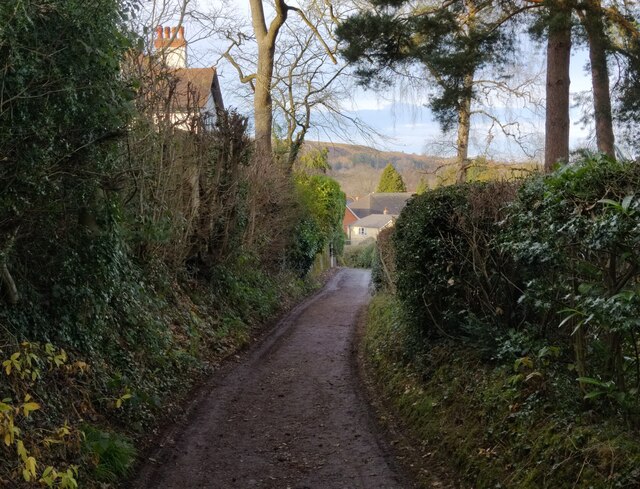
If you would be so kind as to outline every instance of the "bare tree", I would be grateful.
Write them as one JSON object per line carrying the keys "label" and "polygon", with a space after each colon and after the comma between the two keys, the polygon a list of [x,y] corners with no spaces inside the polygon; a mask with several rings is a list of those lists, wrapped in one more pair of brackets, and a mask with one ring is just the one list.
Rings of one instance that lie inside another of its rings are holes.
{"label": "bare tree", "polygon": [[[250,87],[256,116],[255,123],[256,142],[261,151],[265,151],[267,145],[271,145],[271,132],[269,128],[278,127],[284,148],[286,166],[290,169],[298,156],[308,132],[313,128],[330,136],[348,139],[350,134],[375,135],[375,131],[345,109],[345,101],[349,100],[354,88],[354,80],[349,74],[349,65],[337,63],[339,44],[333,33],[334,28],[339,22],[344,13],[329,1],[310,0],[299,7],[285,7],[297,13],[279,28],[278,44],[274,46],[268,97],[258,82],[258,75],[262,69],[259,36],[255,35],[255,21],[251,32],[241,22],[226,31],[226,37],[229,44],[223,56],[235,69],[241,82]],[[254,40],[257,45],[257,53],[254,47]]]}
{"label": "bare tree", "polygon": [[[242,82],[249,84],[253,93],[254,123],[256,149],[259,154],[266,155],[272,155],[273,107],[272,91],[274,82],[274,70],[276,58],[277,40],[290,12],[295,12],[302,22],[313,34],[326,51],[328,57],[335,63],[334,55],[317,28],[307,17],[304,11],[300,8],[286,4],[283,0],[274,0],[272,18],[268,22],[264,0],[250,0],[252,33],[228,31],[227,38],[231,41],[230,45],[223,55],[237,70]],[[255,65],[248,69],[234,58],[234,50],[248,41],[255,41],[257,58]]]}
{"label": "bare tree", "polygon": [[[345,109],[345,101],[350,99],[354,88],[354,80],[349,71],[349,63],[336,64],[336,58],[340,46],[333,34],[333,29],[342,13],[336,11],[331,3],[319,3],[311,1],[305,7],[309,21],[313,26],[313,30],[305,29],[308,25],[301,21],[288,23],[283,34],[275,69],[272,92],[274,99],[276,123],[282,125],[282,138],[285,146],[287,167],[292,168],[298,156],[308,132],[312,127],[318,131],[322,131],[330,138],[335,135],[341,139],[353,139],[352,134],[357,133],[365,137],[375,135],[375,131],[356,117],[347,113]],[[321,34],[322,38],[317,37],[316,32]]]}

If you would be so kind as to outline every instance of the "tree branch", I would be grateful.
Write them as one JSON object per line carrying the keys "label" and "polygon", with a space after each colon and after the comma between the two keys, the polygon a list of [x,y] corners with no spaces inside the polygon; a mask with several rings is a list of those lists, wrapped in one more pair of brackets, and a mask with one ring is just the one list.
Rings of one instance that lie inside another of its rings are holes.
{"label": "tree branch", "polygon": [[288,9],[297,12],[305,24],[310,28],[324,48],[327,54],[333,63],[333,64],[337,64],[337,60],[331,50],[322,37],[316,27],[309,20],[302,10],[295,7],[288,7]]}

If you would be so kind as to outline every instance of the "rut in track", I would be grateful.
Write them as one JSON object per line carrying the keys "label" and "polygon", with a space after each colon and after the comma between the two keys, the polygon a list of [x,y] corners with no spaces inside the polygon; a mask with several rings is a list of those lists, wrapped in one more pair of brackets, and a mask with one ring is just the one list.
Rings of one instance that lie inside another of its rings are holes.
{"label": "rut in track", "polygon": [[322,291],[292,311],[267,338],[249,352],[241,362],[226,368],[198,401],[185,426],[173,431],[130,487],[137,488],[203,488],[354,489],[393,489],[406,487],[378,433],[360,389],[353,353],[355,324],[359,312],[369,300],[369,271],[342,269],[334,276]]}

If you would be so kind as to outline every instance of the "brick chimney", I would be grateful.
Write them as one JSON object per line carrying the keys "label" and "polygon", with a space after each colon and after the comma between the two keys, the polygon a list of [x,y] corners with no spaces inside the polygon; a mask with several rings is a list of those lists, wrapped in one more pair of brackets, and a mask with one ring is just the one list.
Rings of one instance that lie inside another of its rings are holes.
{"label": "brick chimney", "polygon": [[186,52],[187,43],[184,34],[184,26],[170,28],[170,27],[157,26],[154,43],[155,50],[163,59],[166,65],[171,68],[187,68],[187,50]]}

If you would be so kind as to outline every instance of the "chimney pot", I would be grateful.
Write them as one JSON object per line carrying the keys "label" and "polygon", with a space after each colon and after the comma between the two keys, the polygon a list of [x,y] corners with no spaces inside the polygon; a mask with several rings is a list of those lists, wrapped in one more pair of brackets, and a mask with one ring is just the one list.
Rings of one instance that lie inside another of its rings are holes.
{"label": "chimney pot", "polygon": [[156,29],[156,36],[158,39],[162,39],[163,37],[163,27],[161,26],[157,26]]}
{"label": "chimney pot", "polygon": [[185,30],[184,26],[181,26],[179,29],[180,38],[183,39],[185,39],[184,32],[185,34]]}
{"label": "chimney pot", "polygon": [[166,39],[170,39],[171,36],[170,27],[166,26],[168,27],[165,27],[165,37]]}
{"label": "chimney pot", "polygon": [[171,28],[171,36],[172,38],[176,38],[177,34],[177,29],[178,28],[175,27]]}

